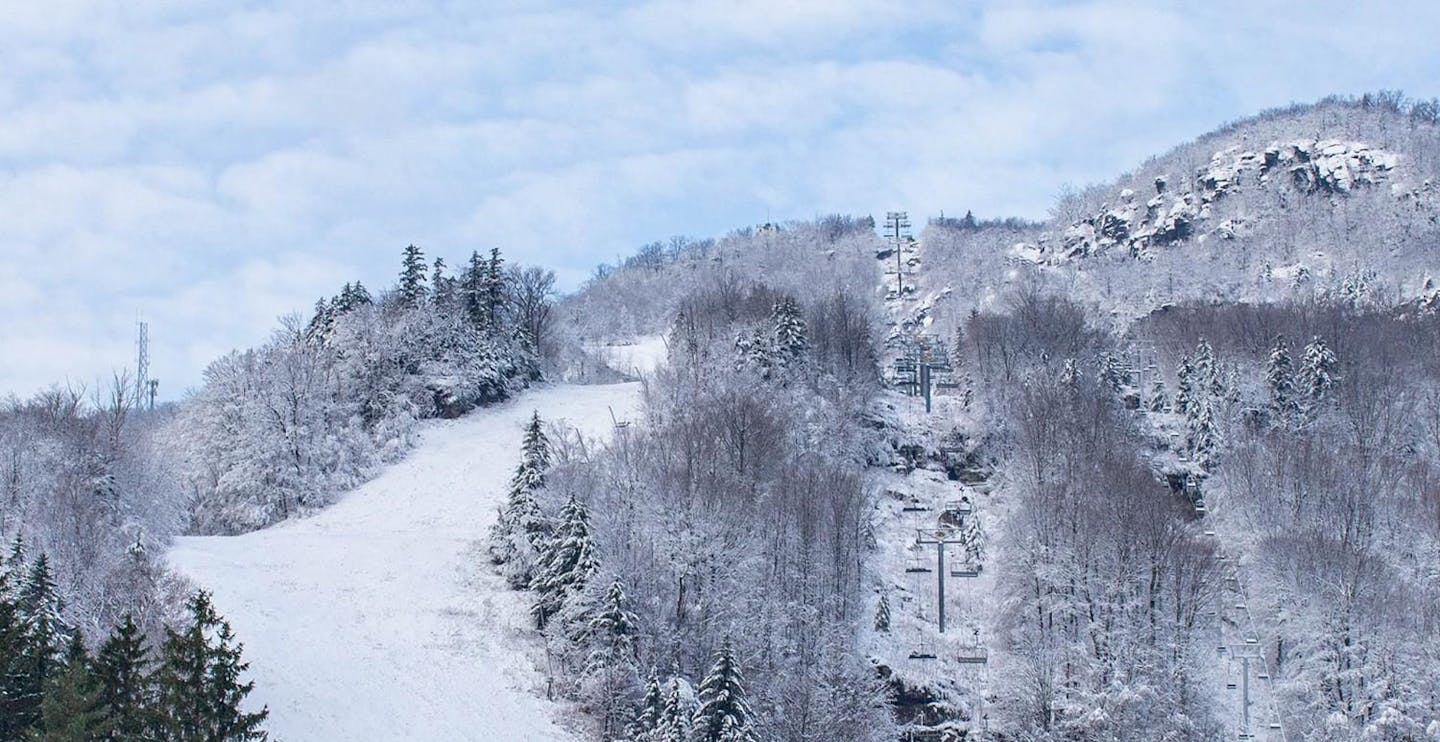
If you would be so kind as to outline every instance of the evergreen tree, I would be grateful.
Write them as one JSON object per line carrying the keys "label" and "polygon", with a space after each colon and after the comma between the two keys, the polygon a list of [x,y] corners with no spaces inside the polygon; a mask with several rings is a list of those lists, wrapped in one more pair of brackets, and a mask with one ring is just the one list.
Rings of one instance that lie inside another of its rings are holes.
{"label": "evergreen tree", "polygon": [[23,583],[23,577],[26,571],[27,557],[23,536],[17,532],[11,543],[7,556],[0,565],[0,574],[10,575],[9,586],[12,591],[16,591]]}
{"label": "evergreen tree", "polygon": [[370,294],[361,281],[356,281],[351,289],[348,299],[345,304],[345,311],[349,311],[359,307],[372,304],[372,299]]}
{"label": "evergreen tree", "polygon": [[308,324],[305,331],[305,340],[313,344],[323,342],[328,335],[334,322],[335,312],[332,304],[322,296],[316,303],[313,317]]}
{"label": "evergreen tree", "polygon": [[155,674],[157,722],[154,731],[156,737],[165,742],[235,742],[267,739],[260,725],[268,715],[268,709],[247,713],[240,706],[253,688],[253,682],[240,682],[240,676],[249,666],[241,660],[242,646],[235,641],[229,625],[215,611],[208,593],[201,589],[186,603],[190,616],[189,624],[179,631],[167,628],[160,664]]}
{"label": "evergreen tree", "polygon": [[652,666],[646,681],[644,693],[631,721],[626,728],[626,737],[633,742],[648,742],[653,739],[663,713],[665,698],[662,692],[656,668]]}
{"label": "evergreen tree", "polygon": [[1192,406],[1196,398],[1195,380],[1196,370],[1192,360],[1188,355],[1181,359],[1177,372],[1177,387],[1172,406],[1172,411],[1177,414],[1187,415],[1191,414]]}
{"label": "evergreen tree", "polygon": [[32,687],[38,692],[44,682],[59,661],[69,642],[70,632],[61,615],[63,606],[49,567],[48,556],[42,552],[32,564],[25,581],[19,592],[17,602],[19,615],[28,627]]}
{"label": "evergreen tree", "polygon": [[1339,382],[1338,362],[1334,354],[1319,337],[1314,337],[1304,350],[1299,382],[1299,391],[1304,397],[1307,410],[1315,408],[1327,398]]}
{"label": "evergreen tree", "polygon": [[1266,379],[1270,397],[1270,406],[1277,422],[1288,422],[1298,410],[1292,360],[1288,346],[1283,336],[1278,334],[1270,351],[1267,362]]}
{"label": "evergreen tree", "polygon": [[1099,378],[1102,384],[1113,393],[1120,394],[1128,387],[1132,385],[1132,372],[1129,366],[1121,356],[1107,351],[1101,354]]}
{"label": "evergreen tree", "polygon": [[585,670],[601,713],[602,731],[606,739],[617,736],[621,731],[630,695],[637,680],[636,641],[638,637],[638,620],[630,609],[623,582],[616,576],[606,588],[603,598],[583,629],[584,640],[590,647]]}
{"label": "evergreen tree", "polygon": [[651,736],[646,742],[687,742],[690,737],[695,704],[693,690],[686,680],[676,675],[670,679],[659,719]]}
{"label": "evergreen tree", "polygon": [[1151,389],[1149,397],[1149,411],[1156,413],[1160,413],[1166,411],[1170,403],[1166,387],[1163,380],[1159,375],[1157,370],[1156,377]]}
{"label": "evergreen tree", "polygon": [[443,258],[437,257],[434,262],[431,278],[431,291],[437,305],[442,305],[449,299],[451,279],[447,278],[444,273],[446,265]]}
{"label": "evergreen tree", "polygon": [[508,290],[501,254],[498,248],[492,248],[486,269],[483,287],[485,326],[492,336],[498,336],[501,324],[503,308],[507,298]]}
{"label": "evergreen tree", "polygon": [[58,666],[47,681],[43,702],[40,729],[31,738],[40,742],[90,742],[109,738],[110,727],[99,684],[91,669],[91,663],[82,638],[77,633],[70,641],[62,664]]}
{"label": "evergreen tree", "polygon": [[747,701],[742,674],[727,637],[714,657],[710,671],[699,687],[700,704],[692,723],[692,739],[696,742],[753,742],[758,739],[754,727],[754,718]]}
{"label": "evergreen tree", "polygon": [[1213,348],[1203,336],[1198,342],[1192,361],[1194,372],[1192,380],[1193,386],[1192,392],[1196,395],[1209,395],[1217,397],[1224,397],[1224,386],[1219,366]]}
{"label": "evergreen tree", "polygon": [[100,701],[106,711],[108,732],[105,739],[111,742],[140,742],[147,739],[153,690],[148,671],[149,658],[143,635],[128,614],[97,652],[92,670],[100,689]]}
{"label": "evergreen tree", "polygon": [[875,619],[874,626],[876,631],[884,633],[889,633],[891,620],[890,607],[887,594],[882,593],[879,599]]}
{"label": "evergreen tree", "polygon": [[573,494],[560,513],[558,528],[542,553],[530,586],[537,596],[531,611],[539,628],[544,628],[551,617],[559,611],[570,596],[582,589],[598,569],[588,511]]}
{"label": "evergreen tree", "polygon": [[794,299],[787,297],[774,303],[772,310],[772,327],[775,352],[781,366],[788,368],[802,362],[808,350],[807,328],[798,304]]}
{"label": "evergreen tree", "polygon": [[486,280],[488,273],[488,267],[486,262],[477,251],[473,251],[460,283],[461,302],[464,312],[473,325],[482,329],[487,328]]}
{"label": "evergreen tree", "polygon": [[1220,441],[1220,436],[1214,416],[1212,400],[1203,397],[1192,406],[1193,414],[1187,416],[1187,446],[1191,460],[1208,470],[1211,466]]}
{"label": "evergreen tree", "polygon": [[509,493],[490,535],[489,551],[492,561],[497,564],[516,563],[506,573],[513,588],[527,587],[532,576],[529,563],[516,557],[523,554],[531,558],[537,557],[551,530],[534,493],[544,486],[545,475],[551,464],[550,444],[543,428],[543,423],[535,410],[522,440],[522,458],[511,481]]}
{"label": "evergreen tree", "polygon": [[[0,740],[17,740],[36,727],[40,718],[42,677],[37,675],[33,659],[35,653],[29,624],[21,614],[11,583],[16,573],[8,569],[0,573]],[[20,551],[23,560],[23,546]]]}
{"label": "evergreen tree", "polygon": [[420,248],[412,244],[406,247],[403,254],[402,265],[398,291],[400,301],[403,306],[410,308],[419,307],[426,295],[426,264],[423,253]]}

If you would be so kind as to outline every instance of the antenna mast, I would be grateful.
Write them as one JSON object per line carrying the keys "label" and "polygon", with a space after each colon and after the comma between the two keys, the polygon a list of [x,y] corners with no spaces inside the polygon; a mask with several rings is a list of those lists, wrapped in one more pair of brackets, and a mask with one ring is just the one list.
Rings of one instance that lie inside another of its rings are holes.
{"label": "antenna mast", "polygon": [[148,322],[137,320],[136,355],[136,372],[134,401],[137,408],[148,405],[148,409],[153,410],[158,386],[158,380],[149,378],[149,357]]}

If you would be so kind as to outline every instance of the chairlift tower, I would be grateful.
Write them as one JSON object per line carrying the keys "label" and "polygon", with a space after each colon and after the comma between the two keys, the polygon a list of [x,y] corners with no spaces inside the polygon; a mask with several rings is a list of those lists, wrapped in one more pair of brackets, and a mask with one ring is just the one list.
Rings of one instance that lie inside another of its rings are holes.
{"label": "chairlift tower", "polygon": [[907,212],[887,212],[884,229],[885,235],[891,242],[896,258],[895,274],[897,279],[897,298],[903,297],[904,288],[903,279],[905,272],[903,249],[912,236],[909,231],[911,226]]}
{"label": "chairlift tower", "polygon": [[932,529],[918,529],[915,544],[920,545],[935,545],[937,549],[938,611],[938,631],[943,634],[946,630],[946,621],[945,580],[946,576],[945,551],[945,546],[963,544],[964,540],[955,529],[947,527]]}

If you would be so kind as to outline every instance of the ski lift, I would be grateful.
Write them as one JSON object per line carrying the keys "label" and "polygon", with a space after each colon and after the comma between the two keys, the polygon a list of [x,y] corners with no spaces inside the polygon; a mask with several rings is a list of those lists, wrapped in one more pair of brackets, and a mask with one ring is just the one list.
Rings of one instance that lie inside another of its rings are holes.
{"label": "ski lift", "polygon": [[1225,686],[1227,690],[1234,690],[1238,688],[1237,683],[1233,682],[1227,682]]}
{"label": "ski lift", "polygon": [[905,571],[908,573],[929,573],[933,571],[931,567],[924,561],[918,557],[910,557]]}
{"label": "ski lift", "polygon": [[1262,680],[1269,680],[1270,676],[1268,673],[1262,672],[1257,674],[1257,679]]}
{"label": "ski lift", "polygon": [[968,646],[960,648],[955,658],[958,663],[970,665],[983,665],[988,663],[988,652],[986,648],[979,646]]}
{"label": "ski lift", "polygon": [[1271,722],[1268,726],[1269,729],[1274,730],[1281,730],[1281,724],[1278,722]]}
{"label": "ski lift", "polygon": [[612,419],[612,424],[617,431],[625,429],[630,426],[630,421],[617,419],[612,407],[607,405],[607,408]]}
{"label": "ski lift", "polygon": [[947,511],[964,515],[968,515],[974,513],[974,507],[972,502],[968,496],[963,496],[958,499],[948,501],[946,507]]}
{"label": "ski lift", "polygon": [[1242,603],[1236,603],[1233,607],[1237,610],[1243,611],[1247,609],[1246,603],[1240,602]]}
{"label": "ski lift", "polygon": [[972,643],[961,647],[955,659],[961,664],[986,664],[988,660],[988,650],[981,644],[979,636],[980,632],[976,627],[972,632]]}
{"label": "ski lift", "polygon": [[950,570],[950,576],[958,578],[977,578],[982,570],[982,565],[978,564],[962,564],[960,565],[952,566]]}
{"label": "ski lift", "polygon": [[902,508],[902,512],[926,512],[931,509],[915,498],[911,498]]}
{"label": "ski lift", "polygon": [[909,659],[933,660],[937,658],[933,644],[927,641],[923,641],[918,643],[917,647],[909,653]]}

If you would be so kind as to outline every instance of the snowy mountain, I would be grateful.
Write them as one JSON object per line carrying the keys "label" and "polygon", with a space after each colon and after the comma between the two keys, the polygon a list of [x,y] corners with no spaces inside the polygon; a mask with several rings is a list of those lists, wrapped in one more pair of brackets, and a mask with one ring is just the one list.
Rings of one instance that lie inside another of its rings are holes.
{"label": "snowy mountain", "polygon": [[[0,575],[0,628],[23,625],[23,651],[59,665],[61,626],[108,634],[126,614],[166,653],[170,693],[189,644],[238,684],[239,640],[253,689],[222,688],[231,709],[265,710],[273,739],[938,740],[1419,740],[1440,737],[1440,328],[1439,324],[1440,152],[1435,107],[1384,95],[1286,108],[1233,124],[1060,201],[1047,221],[935,218],[912,238],[901,214],[743,227],[719,238],[655,241],[561,298],[548,271],[474,254],[456,274],[407,247],[395,287],[372,293],[356,282],[281,327],[265,345],[216,360],[203,387],[177,408],[129,419],[123,400],[95,409],[56,393],[0,414],[8,503],[0,526],[23,535]],[[40,724],[39,692],[30,690],[24,725]],[[197,629],[175,633],[187,599]],[[22,545],[38,544],[58,565],[33,557]]]}

